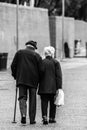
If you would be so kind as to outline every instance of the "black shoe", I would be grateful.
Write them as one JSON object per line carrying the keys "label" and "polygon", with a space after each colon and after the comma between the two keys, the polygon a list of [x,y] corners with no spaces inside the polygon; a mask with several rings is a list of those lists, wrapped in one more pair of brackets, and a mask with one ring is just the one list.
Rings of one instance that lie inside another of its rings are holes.
{"label": "black shoe", "polygon": [[36,121],[30,121],[30,124],[36,124]]}
{"label": "black shoe", "polygon": [[47,125],[48,124],[47,117],[48,116],[43,116],[43,120],[42,120],[44,125]]}
{"label": "black shoe", "polygon": [[26,124],[26,117],[22,117],[21,122],[22,124]]}
{"label": "black shoe", "polygon": [[52,119],[51,120],[50,118],[49,123],[56,123],[56,120]]}
{"label": "black shoe", "polygon": [[47,120],[43,120],[43,124],[46,125],[48,124],[48,121]]}

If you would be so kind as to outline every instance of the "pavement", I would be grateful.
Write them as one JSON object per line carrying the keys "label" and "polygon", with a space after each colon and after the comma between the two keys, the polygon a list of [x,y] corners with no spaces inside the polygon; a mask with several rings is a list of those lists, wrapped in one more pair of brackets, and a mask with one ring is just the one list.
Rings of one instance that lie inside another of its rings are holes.
{"label": "pavement", "polygon": [[57,123],[55,124],[49,124],[46,126],[45,127],[42,123],[41,114],[40,102],[40,98],[41,97],[37,96],[37,109],[36,122],[38,122],[34,125],[30,125],[29,123],[28,112],[27,113],[27,122],[25,126],[21,125],[20,120],[20,116],[19,105],[17,101],[16,121],[18,123],[14,124],[12,123],[13,119],[14,110],[15,92],[15,82],[8,70],[6,71],[0,71],[0,130],[47,130],[87,130],[87,59],[85,58],[73,58],[71,59],[64,59],[61,61],[60,62],[62,70],[63,76],[63,88],[65,96],[65,102],[64,106],[58,107],[57,110],[56,119]]}
{"label": "pavement", "polygon": [[76,68],[87,64],[87,58],[83,57],[79,57],[81,58],[69,58],[60,60],[60,63],[63,69],[67,69]]}

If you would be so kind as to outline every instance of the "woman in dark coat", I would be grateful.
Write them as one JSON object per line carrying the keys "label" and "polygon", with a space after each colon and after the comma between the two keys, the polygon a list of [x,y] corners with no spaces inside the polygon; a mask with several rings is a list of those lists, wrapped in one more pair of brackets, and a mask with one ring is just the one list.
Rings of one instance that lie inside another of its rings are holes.
{"label": "woman in dark coat", "polygon": [[46,47],[44,50],[45,54],[45,59],[43,59],[43,68],[44,68],[40,82],[39,87],[38,94],[40,95],[41,99],[41,108],[42,112],[43,124],[48,124],[47,115],[48,103],[48,101],[50,105],[48,106],[50,107],[49,110],[49,123],[56,123],[55,119],[56,111],[56,105],[54,104],[54,100],[56,93],[58,89],[62,89],[62,75],[60,63],[56,60],[54,59],[54,55],[55,49],[53,47],[49,46],[50,47]]}

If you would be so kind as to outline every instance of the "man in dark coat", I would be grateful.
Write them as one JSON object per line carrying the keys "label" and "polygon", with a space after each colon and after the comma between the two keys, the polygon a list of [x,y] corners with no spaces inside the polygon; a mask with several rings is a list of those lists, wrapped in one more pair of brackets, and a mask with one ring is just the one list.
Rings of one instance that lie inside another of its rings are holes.
{"label": "man in dark coat", "polygon": [[27,99],[27,90],[29,94],[29,112],[30,124],[34,124],[36,123],[35,119],[36,113],[36,95],[37,87],[39,82],[40,74],[40,70],[42,62],[42,59],[39,54],[35,52],[35,49],[37,49],[37,43],[33,41],[30,41],[26,43],[26,49],[19,50],[15,55],[11,65],[12,75],[16,81],[16,85],[19,89],[19,104],[21,115],[21,123],[25,124],[26,122],[27,105],[26,103]]}
{"label": "man in dark coat", "polygon": [[54,58],[54,53],[55,51],[53,47],[46,47],[45,50],[45,59],[43,59],[43,68],[44,68],[42,76],[40,81],[38,93],[40,95],[41,99],[41,108],[42,112],[43,124],[46,124],[44,125],[48,124],[47,117],[48,103],[49,101],[49,108],[50,106],[49,113],[49,123],[56,123],[55,119],[56,111],[56,105],[54,104],[54,100],[56,93],[58,89],[62,89],[62,75],[60,63],[56,60]]}

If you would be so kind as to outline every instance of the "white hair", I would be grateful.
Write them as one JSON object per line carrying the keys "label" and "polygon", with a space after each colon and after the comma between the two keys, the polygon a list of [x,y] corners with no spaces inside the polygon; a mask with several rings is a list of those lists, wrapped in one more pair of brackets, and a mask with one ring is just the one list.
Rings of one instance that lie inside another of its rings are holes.
{"label": "white hair", "polygon": [[47,46],[49,47],[45,47],[44,50],[45,57],[48,56],[52,56],[54,59],[55,48],[51,46]]}
{"label": "white hair", "polygon": [[34,46],[29,44],[25,46],[34,48]]}

